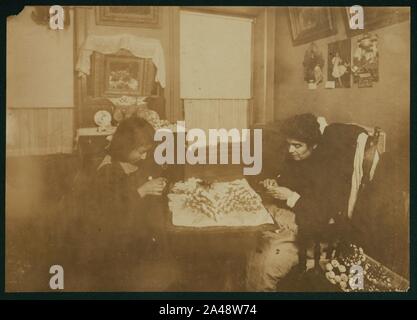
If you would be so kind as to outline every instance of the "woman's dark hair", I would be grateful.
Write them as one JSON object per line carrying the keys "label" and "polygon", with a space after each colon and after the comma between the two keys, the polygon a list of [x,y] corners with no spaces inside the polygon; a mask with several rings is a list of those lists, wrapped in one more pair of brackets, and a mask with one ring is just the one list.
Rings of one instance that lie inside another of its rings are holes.
{"label": "woman's dark hair", "polygon": [[287,139],[294,139],[305,143],[309,146],[314,146],[312,145],[318,144],[321,136],[320,127],[318,122],[316,116],[310,113],[296,115],[284,121],[283,125],[280,131],[283,136]]}
{"label": "woman's dark hair", "polygon": [[131,151],[132,151],[140,146],[154,145],[154,135],[155,131],[153,127],[145,120],[141,118],[135,117],[131,117],[127,119],[122,121],[117,128],[114,134],[108,151],[113,160],[120,161],[127,161],[129,155]]}

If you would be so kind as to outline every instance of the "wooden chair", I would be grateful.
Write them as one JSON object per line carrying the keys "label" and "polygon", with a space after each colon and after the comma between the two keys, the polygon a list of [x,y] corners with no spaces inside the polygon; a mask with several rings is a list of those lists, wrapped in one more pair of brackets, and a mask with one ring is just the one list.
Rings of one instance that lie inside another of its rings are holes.
{"label": "wooden chair", "polygon": [[[368,135],[367,141],[365,147],[364,156],[362,164],[363,174],[360,185],[358,195],[360,195],[360,190],[373,179],[373,174],[378,163],[376,153],[380,154],[385,152],[385,133],[380,128],[376,127],[372,129],[368,127],[361,126],[367,131]],[[326,258],[330,259],[332,256],[336,255],[341,248],[349,242],[349,234],[352,230],[350,226],[350,219],[347,215],[348,208],[346,208],[346,212],[340,212],[338,217],[331,222],[325,232],[330,233],[323,236],[330,240],[328,244],[329,246],[326,253]],[[322,240],[317,239],[314,242],[313,256],[315,268],[319,267],[319,264],[321,256],[321,248]],[[303,264],[303,260],[307,261],[306,252],[307,248],[302,245],[300,249],[300,263]]]}

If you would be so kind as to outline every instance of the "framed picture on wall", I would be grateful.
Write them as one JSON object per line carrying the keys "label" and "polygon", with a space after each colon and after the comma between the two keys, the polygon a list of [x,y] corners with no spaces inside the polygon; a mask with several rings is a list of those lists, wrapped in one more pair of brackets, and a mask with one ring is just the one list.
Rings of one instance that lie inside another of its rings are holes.
{"label": "framed picture on wall", "polygon": [[96,23],[99,25],[124,26],[132,27],[159,28],[159,8],[155,6],[98,6],[95,8],[96,16]]}
{"label": "framed picture on wall", "polygon": [[349,21],[351,16],[349,11],[349,7],[344,7],[346,8],[342,8],[342,13],[347,35],[350,37],[366,32],[370,31],[408,20],[410,15],[410,9],[406,7],[363,7],[364,13],[364,29],[351,29],[349,25]]}
{"label": "framed picture on wall", "polygon": [[94,97],[141,96],[148,96],[159,95],[160,86],[155,81],[156,68],[151,59],[147,58],[146,59],[136,57],[126,50],[121,50],[117,53],[108,55],[97,53],[92,54],[92,71],[88,81],[88,94]]}
{"label": "framed picture on wall", "polygon": [[288,13],[289,25],[293,43],[295,45],[299,45],[307,43],[336,34],[337,30],[334,21],[332,8],[327,7],[288,7]]}
{"label": "framed picture on wall", "polygon": [[143,64],[139,60],[135,58],[112,56],[107,56],[105,62],[105,68],[104,77],[105,75],[104,91],[105,95],[113,94],[130,95],[139,95],[141,76],[143,69]]}

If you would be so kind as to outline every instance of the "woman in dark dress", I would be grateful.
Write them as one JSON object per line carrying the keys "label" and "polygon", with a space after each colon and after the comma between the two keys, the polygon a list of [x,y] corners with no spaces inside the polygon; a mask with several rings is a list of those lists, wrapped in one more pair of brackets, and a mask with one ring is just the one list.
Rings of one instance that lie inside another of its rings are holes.
{"label": "woman in dark dress", "polygon": [[[301,114],[286,120],[281,129],[281,133],[286,140],[288,146],[287,157],[275,179],[267,179],[261,182],[265,188],[266,192],[275,200],[277,211],[270,211],[275,220],[286,219],[288,223],[286,227],[273,232],[268,231],[263,233],[256,251],[250,255],[247,271],[247,291],[274,291],[286,288],[282,285],[282,281],[289,272],[295,267],[296,273],[301,274],[306,268],[306,250],[308,245],[321,239],[333,211],[328,208],[329,204],[327,200],[329,193],[325,167],[318,151],[318,146],[321,138],[321,134],[316,117],[311,114]],[[316,254],[318,258],[320,247],[316,247]],[[295,224],[291,221],[295,214]],[[292,231],[296,224],[297,232]],[[275,221],[281,225],[283,221]],[[279,208],[289,209],[283,211]]]}
{"label": "woman in dark dress", "polygon": [[83,202],[82,217],[79,222],[81,227],[80,260],[89,264],[89,272],[93,271],[93,278],[99,281],[103,281],[111,289],[116,288],[132,276],[131,270],[136,269],[145,256],[155,256],[159,254],[155,251],[160,249],[163,235],[163,224],[164,208],[161,196],[166,186],[166,179],[161,177],[162,169],[153,162],[154,132],[153,127],[143,119],[132,117],[120,123],[113,137],[107,154],[91,176],[86,201]]}
{"label": "woman in dark dress", "polygon": [[[329,189],[328,177],[325,165],[318,147],[321,136],[319,125],[315,116],[311,114],[301,114],[288,119],[283,126],[281,130],[282,134],[286,138],[288,146],[288,157],[280,171],[276,179],[267,179],[264,183],[268,193],[274,198],[278,200],[279,206],[288,208],[295,213],[295,221],[298,227],[299,264],[301,270],[305,269],[306,261],[306,247],[309,242],[314,241],[319,241],[322,237],[334,211],[331,207],[331,203],[326,200],[329,195]],[[319,256],[319,246],[316,249],[316,255]]]}

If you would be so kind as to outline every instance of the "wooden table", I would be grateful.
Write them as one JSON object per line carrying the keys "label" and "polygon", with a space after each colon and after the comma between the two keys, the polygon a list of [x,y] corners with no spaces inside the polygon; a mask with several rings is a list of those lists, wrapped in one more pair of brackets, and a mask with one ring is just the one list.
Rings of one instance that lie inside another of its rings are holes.
{"label": "wooden table", "polygon": [[209,227],[201,228],[177,227],[171,225],[167,230],[169,247],[174,256],[182,263],[186,281],[195,281],[197,282],[187,284],[190,291],[244,291],[246,275],[247,255],[254,250],[257,243],[257,239],[263,231],[273,229],[274,225],[269,226],[251,227]]}
{"label": "wooden table", "polygon": [[[166,228],[170,250],[182,264],[185,275],[183,280],[190,282],[184,290],[189,291],[241,291],[245,290],[246,258],[248,253],[255,249],[257,239],[263,231],[276,229],[276,225],[266,225],[246,227],[193,227],[173,226],[172,221],[172,215],[167,207]],[[219,181],[230,181],[243,178],[241,166],[237,165],[203,165],[191,166],[185,165],[185,179],[191,177],[201,178],[208,182]]]}

